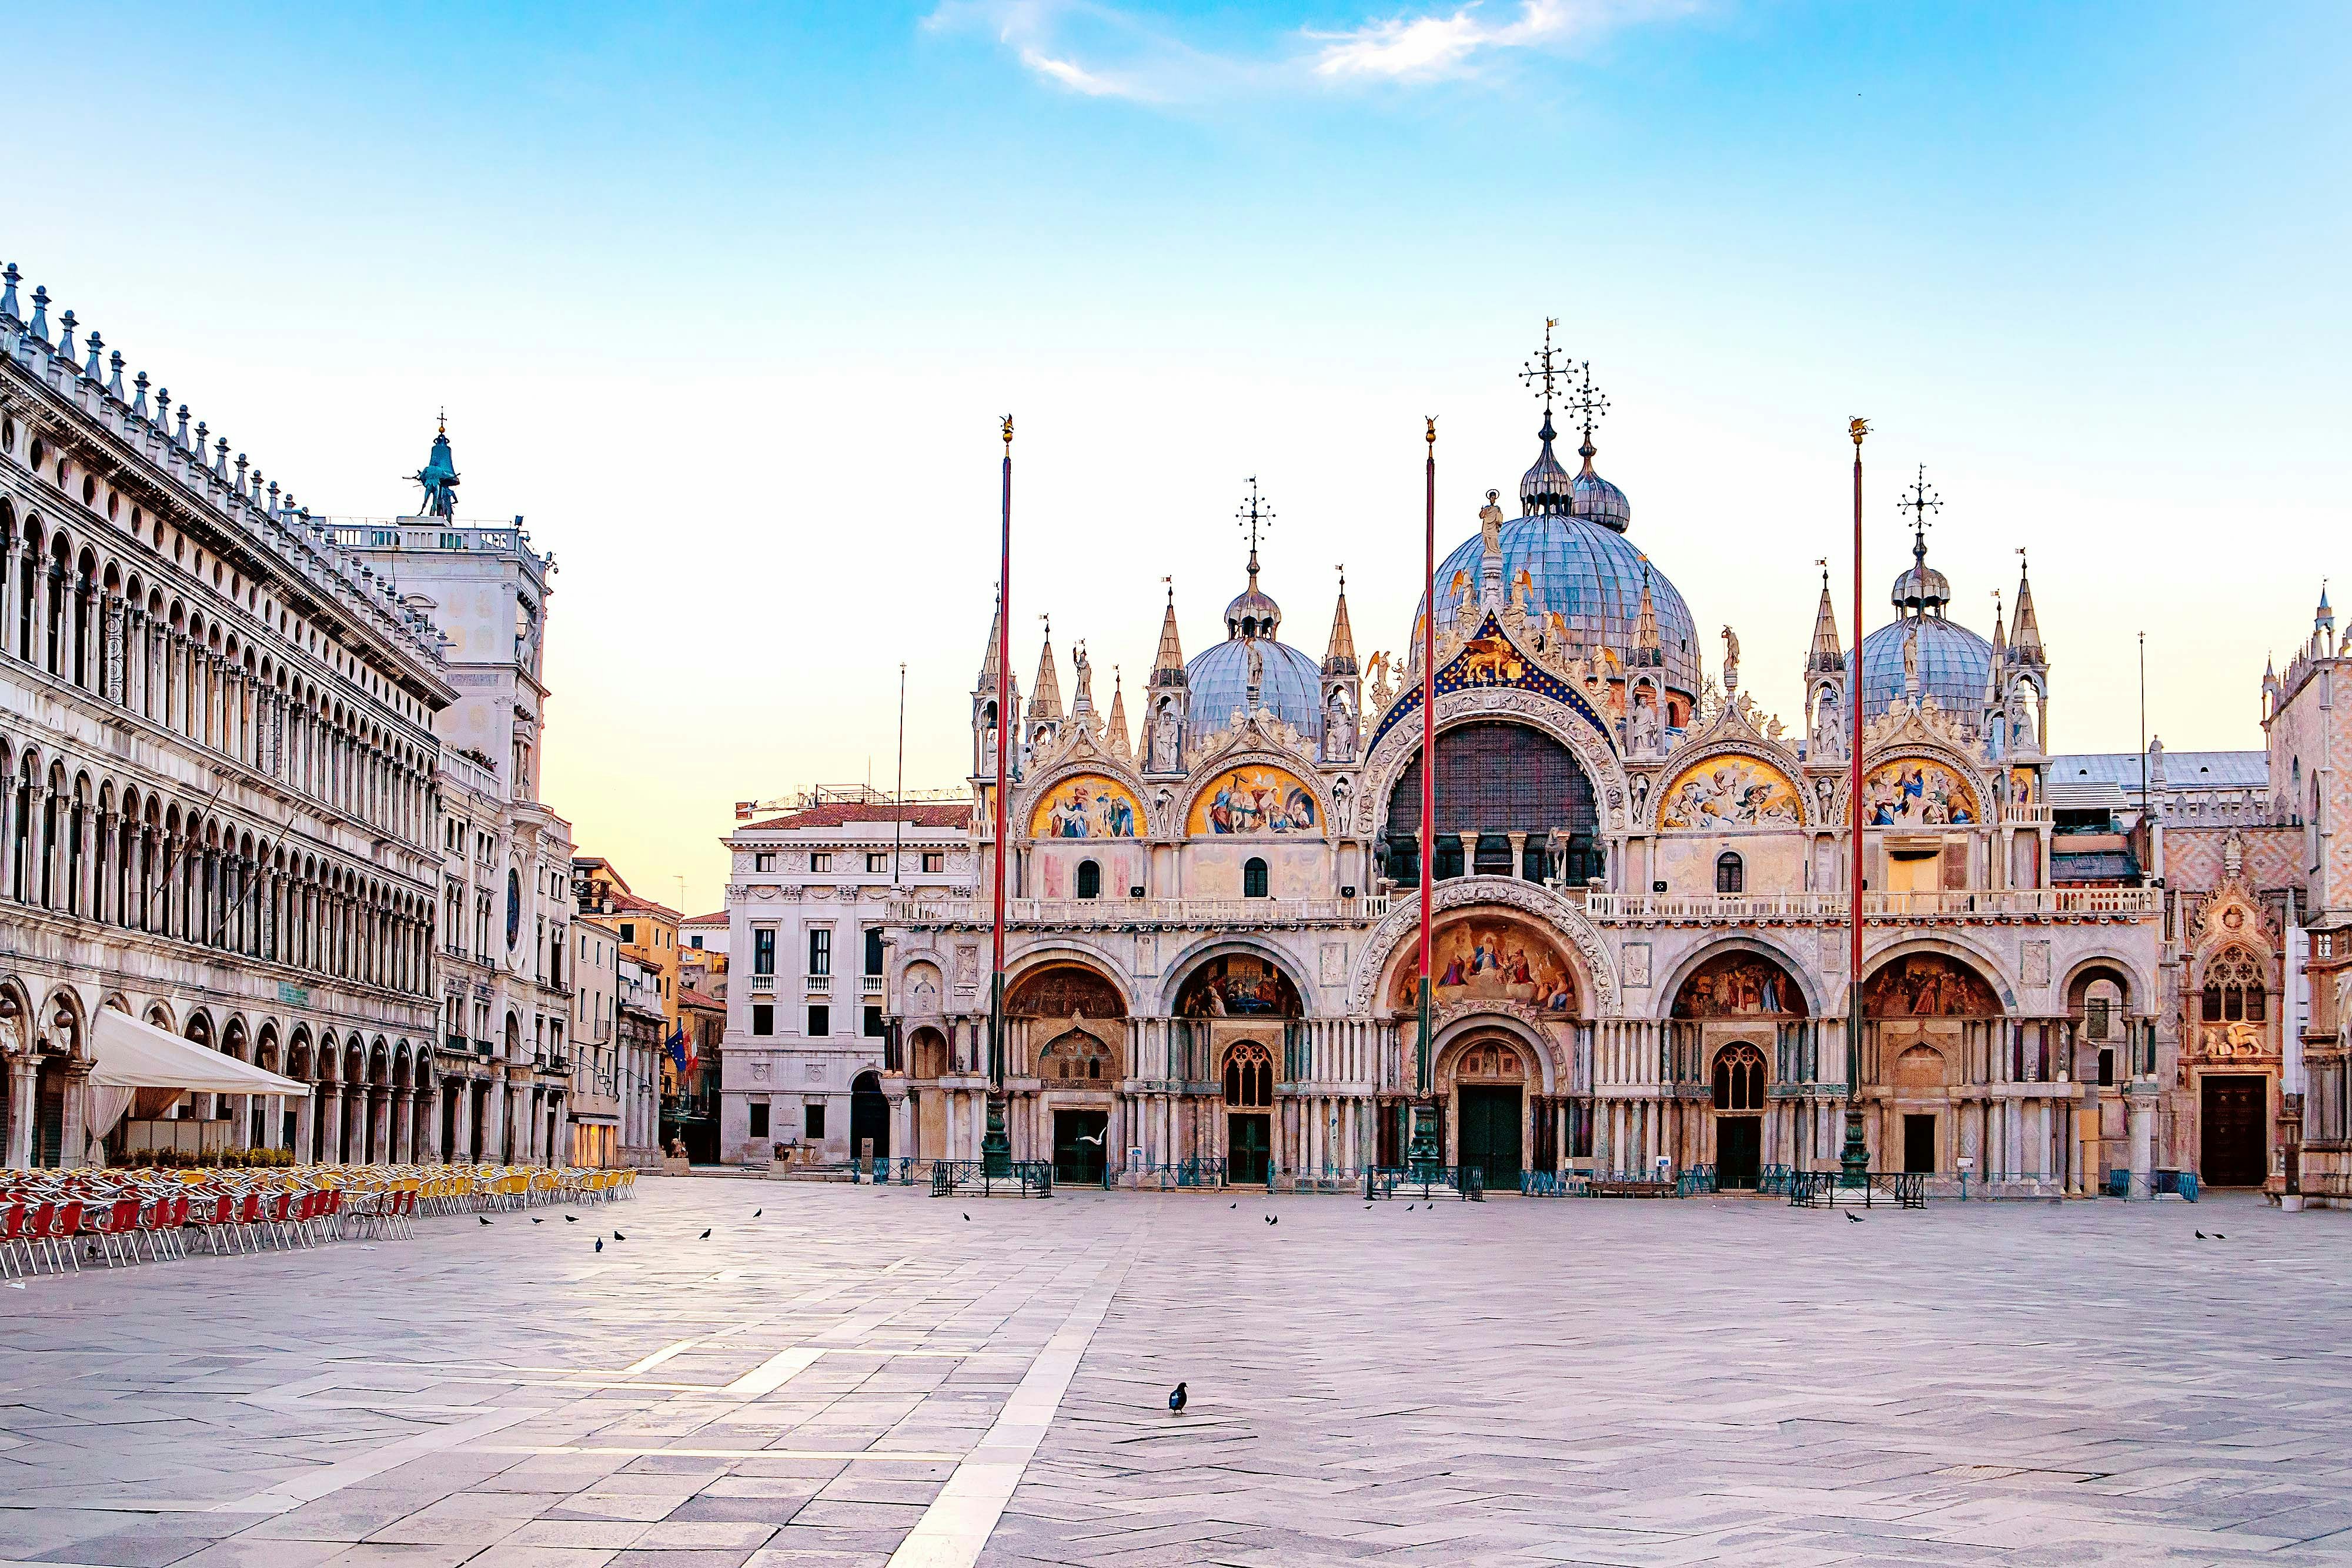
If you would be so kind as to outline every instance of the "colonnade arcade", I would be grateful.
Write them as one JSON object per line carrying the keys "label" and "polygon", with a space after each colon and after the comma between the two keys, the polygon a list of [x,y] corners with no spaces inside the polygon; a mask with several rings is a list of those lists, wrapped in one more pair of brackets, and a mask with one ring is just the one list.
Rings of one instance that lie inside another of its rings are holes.
{"label": "colonnade arcade", "polygon": [[284,831],[189,802],[0,735],[0,901],[126,929],[158,935],[324,977],[422,996],[430,992],[431,906],[425,896],[366,870],[287,846]]}
{"label": "colonnade arcade", "polygon": [[[258,584],[246,582],[235,613],[208,612],[112,556],[100,542],[78,543],[69,532],[0,501],[0,531],[8,557],[0,576],[0,650],[127,714],[145,719],[415,846],[426,844],[432,826],[432,748],[422,721],[411,734],[336,695],[336,685],[359,676],[359,665],[338,676],[321,654],[317,669],[296,667],[281,652],[301,635],[285,610],[264,602]],[[148,521],[133,507],[131,527],[139,534]],[[156,518],[152,540],[160,550],[164,528]]]}

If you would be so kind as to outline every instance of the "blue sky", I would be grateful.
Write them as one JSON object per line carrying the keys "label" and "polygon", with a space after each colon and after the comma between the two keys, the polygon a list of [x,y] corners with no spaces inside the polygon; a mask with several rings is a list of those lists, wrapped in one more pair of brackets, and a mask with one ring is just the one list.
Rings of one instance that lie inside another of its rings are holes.
{"label": "blue sky", "polygon": [[1281,514],[1264,554],[1288,638],[1319,653],[1341,560],[1363,651],[1403,638],[1419,569],[1419,415],[1441,414],[1441,533],[1466,536],[1484,487],[1509,489],[1532,456],[1536,412],[1514,376],[1549,315],[1613,400],[1598,465],[1633,497],[1634,536],[1690,600],[1705,634],[1736,625],[1759,700],[1793,714],[1820,556],[1845,560],[1845,416],[1872,415],[1871,618],[1906,550],[1894,490],[1922,462],[1947,501],[1930,548],[1979,630],[2027,544],[2054,664],[2053,744],[2124,750],[2137,744],[2133,632],[2149,631],[2150,722],[2172,747],[2252,746],[2262,658],[2300,638],[2346,517],[2347,8],[2341,6],[1930,6],[1577,0],[1230,5],[949,2],[768,6],[81,7],[14,83],[20,173],[5,252],[318,510],[391,514],[446,402],[472,514],[521,514],[562,562],[551,629],[550,800],[645,888],[716,904],[730,801],[888,771],[898,663],[908,664],[910,783],[955,780],[993,575],[994,414],[1019,414],[1018,669],[1034,671],[1040,609],[1108,674],[1148,667],[1165,573],[1196,652],[1242,575],[1232,507],[1256,474]]}

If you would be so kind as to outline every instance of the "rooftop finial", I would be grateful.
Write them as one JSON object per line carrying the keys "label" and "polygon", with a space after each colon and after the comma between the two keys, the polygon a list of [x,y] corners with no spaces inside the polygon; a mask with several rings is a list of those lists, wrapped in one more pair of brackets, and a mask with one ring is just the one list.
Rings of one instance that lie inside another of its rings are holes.
{"label": "rooftop finial", "polygon": [[117,350],[110,352],[109,361],[110,373],[107,388],[110,394],[119,402],[125,399],[125,391],[121,372],[126,358]]}
{"label": "rooftop finial", "polygon": [[61,314],[61,335],[57,347],[57,354],[66,361],[68,366],[72,366],[77,352],[73,340],[77,323],[75,312],[69,307]]}
{"label": "rooftop finial", "polygon": [[1256,476],[1248,477],[1250,491],[1247,498],[1236,511],[1237,524],[1247,528],[1250,540],[1250,552],[1247,568],[1251,589],[1255,590],[1260,569],[1257,558],[1259,537],[1263,528],[1269,527],[1276,515],[1270,506],[1265,503],[1259,489]]}
{"label": "rooftop finial", "polygon": [[20,319],[20,304],[16,288],[22,276],[15,262],[9,262],[0,272],[0,317],[13,321]]}
{"label": "rooftop finial", "polygon": [[48,326],[47,312],[49,297],[44,285],[37,285],[33,294],[34,310],[28,328],[29,334],[46,346],[48,341]]}
{"label": "rooftop finial", "polygon": [[147,392],[150,377],[142,371],[134,377],[135,396],[131,411],[136,416],[143,420],[149,418],[150,409]]}
{"label": "rooftop finial", "polygon": [[425,492],[420,514],[446,519],[454,517],[455,492],[459,481],[446,429],[446,412],[445,408],[438,418],[436,433],[426,465],[410,477],[422,486]]}
{"label": "rooftop finial", "polygon": [[[1550,427],[1555,378],[1566,378],[1570,366],[1563,357],[1558,356],[1550,337],[1558,323],[1558,318],[1546,318],[1543,342],[1538,354],[1525,362],[1520,378],[1532,388],[1539,384],[1545,416],[1544,440],[1554,438]],[[1556,357],[1560,357],[1560,363],[1555,363]]]}
{"label": "rooftop finial", "polygon": [[1906,490],[1897,509],[1913,514],[1915,526],[1915,561],[1925,561],[1925,530],[1932,522],[1931,513],[1939,511],[1942,504],[1933,488],[1925,482],[1923,463],[1918,468],[1914,486]]}
{"label": "rooftop finial", "polygon": [[1609,410],[1609,399],[1592,384],[1589,361],[1577,363],[1580,382],[1574,392],[1570,406],[1578,416],[1582,436],[1580,451],[1586,471],[1591,470],[1592,457],[1597,451],[1592,439],[1594,430]]}
{"label": "rooftop finial", "polygon": [[84,368],[84,376],[94,383],[101,380],[101,356],[103,345],[101,335],[94,329],[89,332],[87,362]]}

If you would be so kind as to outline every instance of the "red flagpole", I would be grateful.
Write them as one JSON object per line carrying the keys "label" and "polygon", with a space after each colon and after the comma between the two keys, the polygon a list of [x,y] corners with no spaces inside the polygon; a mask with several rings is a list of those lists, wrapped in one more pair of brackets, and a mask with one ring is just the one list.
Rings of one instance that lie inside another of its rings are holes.
{"label": "red flagpole", "polygon": [[1423,674],[1420,860],[1421,901],[1419,919],[1420,970],[1415,1092],[1407,1163],[1424,1178],[1438,1161],[1437,1117],[1431,1093],[1433,919],[1434,883],[1434,619],[1436,597],[1434,416],[1426,418],[1424,591],[1422,659]]}
{"label": "red flagpole", "polygon": [[1850,737],[1849,812],[1851,838],[1849,891],[1849,997],[1846,1051],[1846,1103],[1841,1185],[1859,1186],[1867,1182],[1868,1155],[1859,1100],[1860,1063],[1864,1035],[1863,970],[1864,956],[1864,840],[1863,780],[1864,715],[1863,440],[1869,431],[1865,419],[1850,419],[1849,433],[1855,448],[1853,470],[1853,581],[1854,651],[1851,680],[1852,724]]}

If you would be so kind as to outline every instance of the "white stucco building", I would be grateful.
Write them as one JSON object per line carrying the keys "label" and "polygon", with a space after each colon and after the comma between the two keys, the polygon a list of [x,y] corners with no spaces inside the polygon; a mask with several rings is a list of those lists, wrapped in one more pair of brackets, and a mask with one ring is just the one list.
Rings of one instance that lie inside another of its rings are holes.
{"label": "white stucco building", "polygon": [[908,1152],[904,1097],[893,1108],[881,1092],[881,1075],[888,1070],[884,926],[893,897],[971,892],[973,873],[969,799],[893,798],[861,788],[814,790],[788,810],[746,821],[724,840],[731,859],[727,900],[730,980],[720,1083],[719,1155],[728,1164],[742,1161],[750,1145],[803,1145],[831,1158]]}

